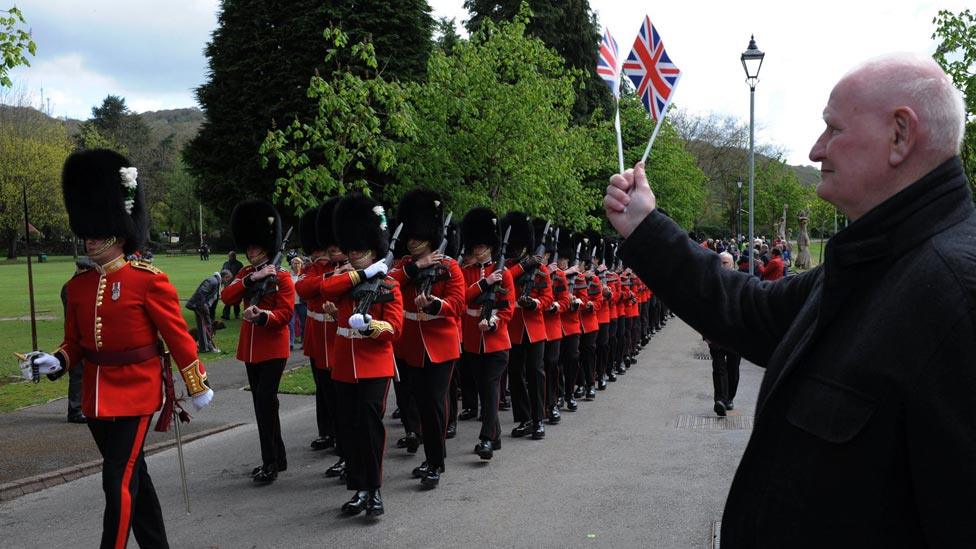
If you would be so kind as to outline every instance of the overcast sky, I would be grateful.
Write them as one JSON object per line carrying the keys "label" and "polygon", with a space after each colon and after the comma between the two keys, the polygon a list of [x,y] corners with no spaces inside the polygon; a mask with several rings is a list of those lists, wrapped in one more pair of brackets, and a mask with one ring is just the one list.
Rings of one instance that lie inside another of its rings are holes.
{"label": "overcast sky", "polygon": [[[781,147],[792,164],[809,164],[806,154],[822,128],[821,112],[833,83],[855,64],[870,57],[893,51],[909,51],[931,54],[935,49],[932,20],[940,8],[957,12],[971,5],[971,0],[912,1],[870,0],[824,0],[803,2],[756,0],[751,2],[695,1],[649,3],[614,0],[589,0],[604,26],[608,25],[626,56],[646,12],[659,32],[672,59],[683,72],[674,100],[676,106],[693,112],[731,114],[748,121],[749,96],[739,58],[753,32],[759,48],[767,53],[756,92],[757,140]],[[109,94],[123,95],[131,109],[139,112],[196,105],[192,90],[205,80],[207,65],[202,52],[216,24],[217,0],[16,0],[31,27],[38,49],[31,67],[14,70],[11,77],[29,92],[35,105],[40,105],[41,88],[53,115],[87,119],[92,107]],[[429,0],[436,16],[455,17],[459,25],[467,16],[460,0]]]}

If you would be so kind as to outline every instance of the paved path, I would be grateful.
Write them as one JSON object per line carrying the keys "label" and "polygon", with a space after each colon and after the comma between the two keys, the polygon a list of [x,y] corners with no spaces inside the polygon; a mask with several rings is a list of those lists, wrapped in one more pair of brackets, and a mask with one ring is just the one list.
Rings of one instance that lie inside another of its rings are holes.
{"label": "paved path", "polygon": [[[643,350],[638,364],[593,402],[581,402],[579,413],[565,413],[563,423],[549,427],[543,441],[503,437],[503,449],[488,463],[471,454],[478,435],[475,422],[461,422],[458,437],[448,442],[447,470],[437,490],[421,491],[409,471],[423,459],[392,446],[402,433],[396,422],[388,419],[388,445],[383,493],[388,513],[377,521],[339,516],[339,507],[351,495],[337,482],[321,475],[335,459],[331,453],[309,451],[306,444],[312,437],[314,403],[310,397],[283,397],[282,431],[289,454],[289,469],[273,484],[259,488],[246,475],[258,460],[257,435],[248,400],[218,391],[222,406],[237,408],[236,417],[246,425],[189,443],[185,449],[194,514],[183,514],[175,450],[166,450],[147,459],[162,503],[171,545],[179,548],[216,547],[623,547],[696,548],[709,547],[713,522],[719,520],[728,485],[748,437],[748,427],[762,370],[744,363],[734,420],[712,421],[710,363],[693,357],[701,347],[700,337],[676,319]],[[0,504],[0,526],[6,547],[94,547],[99,537],[102,493],[98,474]],[[503,429],[512,427],[511,413],[503,413]]]}

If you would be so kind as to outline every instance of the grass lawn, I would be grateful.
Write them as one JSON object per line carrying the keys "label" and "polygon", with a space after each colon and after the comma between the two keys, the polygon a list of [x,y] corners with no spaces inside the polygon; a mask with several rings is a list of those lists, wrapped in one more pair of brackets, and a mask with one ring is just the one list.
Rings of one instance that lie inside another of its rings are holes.
{"label": "grass lawn", "polygon": [[313,379],[310,365],[305,365],[286,372],[283,374],[279,387],[279,393],[304,395],[315,395],[315,384]]}
{"label": "grass lawn", "polygon": [[[54,384],[44,379],[41,384],[19,383],[20,373],[13,353],[29,351],[31,347],[31,332],[29,318],[29,304],[26,259],[21,258],[14,261],[0,261],[0,387],[0,413],[27,405],[65,396],[67,391],[67,375]],[[63,337],[63,310],[60,299],[61,287],[75,272],[73,258],[51,257],[47,263],[33,263],[36,313],[39,319],[37,323],[38,345],[41,350],[49,351],[58,347]],[[219,269],[225,259],[223,255],[213,254],[208,262],[200,261],[198,256],[156,256],[154,264],[169,276],[183,302],[189,298],[203,279]],[[216,345],[224,352],[219,354],[207,353],[201,356],[203,363],[235,355],[240,322],[232,317],[225,329],[216,332]],[[184,308],[182,312],[189,326],[196,326],[193,312]],[[218,304],[218,316],[223,307]]]}

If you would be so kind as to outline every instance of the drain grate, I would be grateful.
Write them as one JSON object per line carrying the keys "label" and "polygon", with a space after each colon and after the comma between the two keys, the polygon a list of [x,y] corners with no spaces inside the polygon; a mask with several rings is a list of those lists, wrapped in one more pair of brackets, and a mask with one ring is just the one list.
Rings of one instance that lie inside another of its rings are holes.
{"label": "drain grate", "polygon": [[720,549],[720,541],[721,525],[721,521],[717,521],[712,523],[712,529],[711,542],[710,549]]}
{"label": "drain grate", "polygon": [[693,354],[694,358],[698,360],[709,361],[711,360],[711,355],[707,352],[697,351]]}
{"label": "drain grate", "polygon": [[731,415],[726,417],[691,415],[679,415],[676,419],[674,425],[675,429],[690,430],[717,431],[738,430],[750,430],[753,426],[753,416]]}

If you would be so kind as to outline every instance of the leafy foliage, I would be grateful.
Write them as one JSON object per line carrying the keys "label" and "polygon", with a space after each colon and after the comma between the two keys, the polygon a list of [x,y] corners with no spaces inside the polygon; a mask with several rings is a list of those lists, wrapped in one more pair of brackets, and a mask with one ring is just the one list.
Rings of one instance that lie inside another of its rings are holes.
{"label": "leafy foliage", "polygon": [[952,79],[955,84],[964,94],[967,117],[966,132],[962,147],[961,156],[970,183],[976,192],[976,14],[967,9],[957,14],[947,10],[940,10],[932,22],[937,26],[931,38],[941,40],[933,57]]}
{"label": "leafy foliage", "polygon": [[[371,192],[367,177],[367,168],[372,167],[376,175],[388,173],[397,163],[397,139],[412,138],[417,133],[404,88],[399,83],[386,81],[376,73],[365,77],[357,76],[369,70],[376,71],[377,64],[372,43],[358,43],[350,48],[353,58],[358,61],[358,71],[339,64],[327,79],[316,74],[309,83],[307,95],[317,107],[315,117],[306,123],[297,118],[285,128],[270,131],[261,146],[262,166],[266,167],[272,159],[284,175],[276,180],[274,199],[295,207],[300,212],[317,205],[322,198],[356,189]],[[330,28],[323,35],[330,46],[325,63],[336,62],[348,43],[348,36],[338,29]]]}
{"label": "leafy foliage", "polygon": [[36,55],[36,43],[32,40],[30,32],[23,30],[20,26],[26,24],[26,20],[20,10],[14,6],[7,10],[0,10],[0,87],[11,87],[13,84],[8,75],[9,71],[18,66],[30,66],[27,54],[32,56]]}

